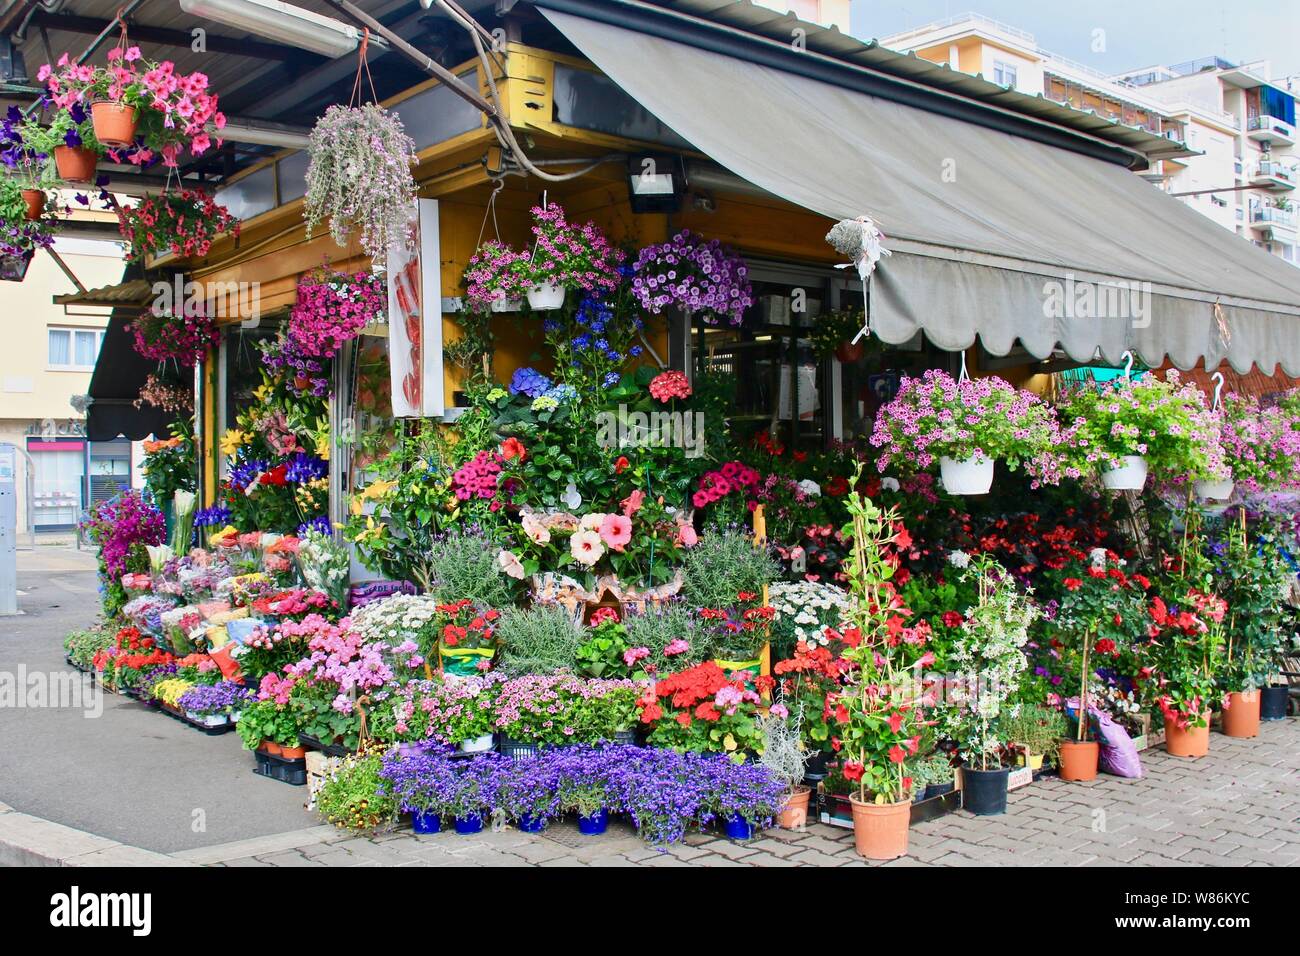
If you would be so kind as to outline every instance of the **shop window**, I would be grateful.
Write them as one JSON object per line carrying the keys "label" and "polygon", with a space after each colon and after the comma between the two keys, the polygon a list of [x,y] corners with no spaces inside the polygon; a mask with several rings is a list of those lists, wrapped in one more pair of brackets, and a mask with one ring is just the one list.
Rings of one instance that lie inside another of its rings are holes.
{"label": "shop window", "polygon": [[93,371],[104,335],[103,330],[50,327],[48,331],[48,367],[54,370]]}

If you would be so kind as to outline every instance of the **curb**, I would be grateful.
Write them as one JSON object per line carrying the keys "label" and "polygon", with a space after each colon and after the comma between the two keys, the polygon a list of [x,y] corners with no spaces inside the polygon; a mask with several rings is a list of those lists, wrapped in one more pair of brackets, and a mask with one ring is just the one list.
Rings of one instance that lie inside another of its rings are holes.
{"label": "curb", "polygon": [[205,866],[236,859],[261,856],[325,842],[341,838],[340,830],[332,826],[322,825],[313,827],[177,852],[169,858],[185,865],[198,865]]}
{"label": "curb", "polygon": [[196,865],[185,860],[126,844],[17,811],[0,803],[0,866],[82,867],[105,866],[128,867],[186,867]]}

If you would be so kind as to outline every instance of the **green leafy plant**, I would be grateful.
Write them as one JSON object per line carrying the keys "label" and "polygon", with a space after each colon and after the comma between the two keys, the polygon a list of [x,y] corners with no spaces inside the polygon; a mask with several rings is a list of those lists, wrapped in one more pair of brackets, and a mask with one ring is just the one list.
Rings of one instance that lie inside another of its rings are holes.
{"label": "green leafy plant", "polygon": [[503,611],[496,630],[500,651],[499,669],[510,675],[535,674],[554,674],[575,668],[578,650],[584,639],[584,633],[569,612],[559,605],[539,605],[526,609],[511,607]]}
{"label": "green leafy plant", "polygon": [[1030,754],[1042,755],[1046,764],[1056,765],[1061,739],[1069,734],[1069,721],[1060,710],[1040,704],[1022,704],[1013,711],[1010,707],[999,719],[999,736],[1008,742],[1024,746]]}
{"label": "green leafy plant", "polygon": [[339,828],[360,832],[377,830],[393,823],[398,813],[397,801],[386,792],[383,775],[383,750],[374,749],[343,758],[342,762],[327,775],[315,797],[316,810],[323,819]]}
{"label": "green leafy plant", "polygon": [[[840,345],[851,342],[865,324],[864,312],[859,309],[838,309],[818,316],[809,336],[816,354],[822,357],[832,355]],[[878,336],[869,336],[860,341],[866,344],[879,343]]]}
{"label": "green leafy plant", "polygon": [[503,572],[498,561],[499,549],[483,535],[457,529],[432,542],[424,554],[420,575],[426,589],[440,604],[465,599],[483,607],[504,608],[516,603],[518,593],[518,584]]}
{"label": "green leafy plant", "polygon": [[685,552],[682,567],[682,596],[692,608],[731,608],[737,603],[737,595],[743,593],[760,594],[764,586],[775,580],[779,571],[777,563],[766,549],[755,547],[751,538],[737,531],[724,530],[703,534],[695,547]]}

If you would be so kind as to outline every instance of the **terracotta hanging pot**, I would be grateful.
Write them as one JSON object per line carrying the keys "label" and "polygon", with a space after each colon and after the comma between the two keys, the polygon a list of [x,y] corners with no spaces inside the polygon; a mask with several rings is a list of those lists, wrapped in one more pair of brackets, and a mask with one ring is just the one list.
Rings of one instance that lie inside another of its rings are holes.
{"label": "terracotta hanging pot", "polygon": [[807,816],[811,792],[809,787],[797,787],[788,797],[785,805],[778,816],[779,826],[784,829],[796,830],[804,828],[807,823]]}
{"label": "terracotta hanging pot", "polygon": [[22,196],[26,204],[26,219],[30,221],[39,220],[44,210],[47,199],[45,191],[36,189],[22,189]]}
{"label": "terracotta hanging pot", "polygon": [[837,345],[834,353],[837,360],[844,364],[851,364],[859,361],[865,356],[865,346],[863,342],[852,343],[848,341],[844,341]]}
{"label": "terracotta hanging pot", "polygon": [[1203,726],[1180,728],[1175,720],[1165,717],[1166,738],[1165,742],[1166,750],[1171,756],[1198,758],[1207,756],[1209,748],[1209,726],[1210,712],[1202,714]]}
{"label": "terracotta hanging pot", "polygon": [[133,144],[137,125],[137,113],[135,108],[111,101],[92,102],[91,110],[94,132],[100,143],[107,147],[114,149],[127,147]]}
{"label": "terracotta hanging pot", "polygon": [[906,855],[908,844],[908,832],[912,804],[910,800],[889,804],[877,804],[859,801],[856,796],[850,796],[856,849],[859,854],[869,859],[884,860],[894,859]]}
{"label": "terracotta hanging pot", "polygon": [[1098,772],[1099,754],[1100,750],[1098,742],[1069,739],[1060,741],[1059,760],[1060,779],[1071,781],[1089,781],[1095,779]]}
{"label": "terracotta hanging pot", "polygon": [[57,171],[61,179],[74,183],[88,183],[93,180],[98,156],[94,151],[86,147],[57,146],[54,150]]}
{"label": "terracotta hanging pot", "polygon": [[1224,735],[1232,737],[1248,738],[1258,736],[1260,727],[1261,713],[1260,702],[1262,697],[1258,689],[1230,693],[1221,715],[1221,728]]}

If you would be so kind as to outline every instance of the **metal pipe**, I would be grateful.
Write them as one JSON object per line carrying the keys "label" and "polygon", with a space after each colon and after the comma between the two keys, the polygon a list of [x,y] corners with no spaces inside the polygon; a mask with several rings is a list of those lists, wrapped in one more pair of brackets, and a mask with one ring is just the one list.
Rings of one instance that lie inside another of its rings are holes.
{"label": "metal pipe", "polygon": [[[84,63],[93,55],[119,24],[125,25],[125,19],[133,13],[145,0],[129,0],[115,18],[107,23],[103,29],[91,42],[75,62],[79,65]],[[37,99],[24,110],[24,116],[29,116],[40,104],[41,100]]]}

